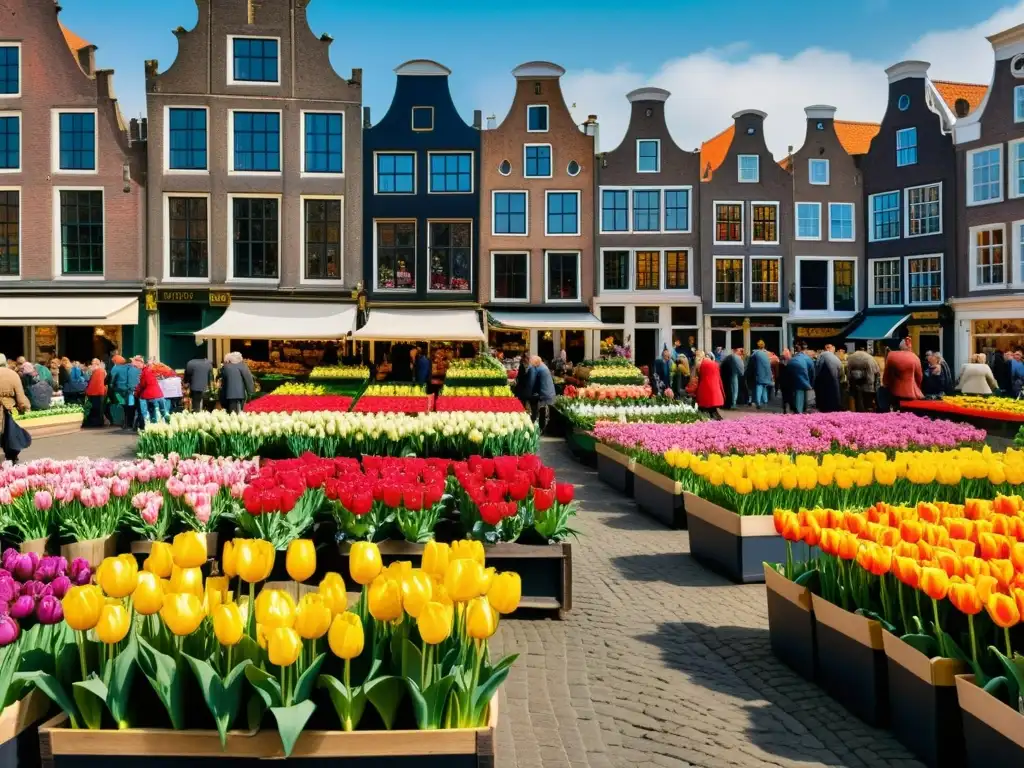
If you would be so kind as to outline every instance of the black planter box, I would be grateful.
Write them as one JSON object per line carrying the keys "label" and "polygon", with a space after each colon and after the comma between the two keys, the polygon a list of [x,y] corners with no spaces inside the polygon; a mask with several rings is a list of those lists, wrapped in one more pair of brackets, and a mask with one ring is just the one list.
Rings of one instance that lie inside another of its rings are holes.
{"label": "black planter box", "polygon": [[27,696],[4,709],[0,715],[0,768],[39,768],[41,761],[38,728],[50,709],[51,703],[49,698],[39,690],[32,690]]}
{"label": "black planter box", "polygon": [[765,563],[763,567],[766,586],[770,644],[774,655],[780,660],[807,680],[814,682],[817,659],[817,649],[815,637],[815,625],[811,603],[811,594],[809,590],[789,580]]}
{"label": "black planter box", "polygon": [[673,529],[687,529],[687,519],[683,504],[682,487],[679,483],[638,463],[634,465],[633,496],[640,511]]}
{"label": "black planter box", "polygon": [[593,435],[581,429],[573,427],[566,434],[566,439],[570,451],[576,459],[585,465],[592,467],[596,467],[597,463],[597,457],[596,450],[597,440]]}
{"label": "black planter box", "polygon": [[1024,716],[975,684],[973,675],[958,675],[955,680],[958,702],[962,715],[966,760],[963,764],[971,768],[1017,768],[1024,765]]}
{"label": "black planter box", "polygon": [[623,494],[630,497],[634,496],[634,472],[635,460],[599,442],[596,446],[598,476],[601,481]]}

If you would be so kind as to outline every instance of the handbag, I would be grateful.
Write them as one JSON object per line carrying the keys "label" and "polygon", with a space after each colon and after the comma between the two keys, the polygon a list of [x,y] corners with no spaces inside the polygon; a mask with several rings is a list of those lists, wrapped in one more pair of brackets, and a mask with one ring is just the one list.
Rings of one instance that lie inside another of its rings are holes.
{"label": "handbag", "polygon": [[0,406],[3,411],[3,431],[0,437],[0,447],[7,456],[15,455],[31,446],[32,442],[32,435],[16,422],[11,412],[5,406]]}

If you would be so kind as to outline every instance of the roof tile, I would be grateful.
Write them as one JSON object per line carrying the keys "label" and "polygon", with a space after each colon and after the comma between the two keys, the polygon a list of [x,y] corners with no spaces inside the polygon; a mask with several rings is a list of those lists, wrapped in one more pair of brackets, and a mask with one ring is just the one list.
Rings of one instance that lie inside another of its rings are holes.
{"label": "roof tile", "polygon": [[67,28],[63,23],[60,23],[60,28],[63,34],[67,44],[73,53],[77,53],[77,51],[92,44]]}
{"label": "roof tile", "polygon": [[966,100],[969,105],[968,115],[976,109],[980,104],[989,86],[985,85],[937,80],[932,80],[933,84],[950,109],[956,114],[956,102],[960,99]]}

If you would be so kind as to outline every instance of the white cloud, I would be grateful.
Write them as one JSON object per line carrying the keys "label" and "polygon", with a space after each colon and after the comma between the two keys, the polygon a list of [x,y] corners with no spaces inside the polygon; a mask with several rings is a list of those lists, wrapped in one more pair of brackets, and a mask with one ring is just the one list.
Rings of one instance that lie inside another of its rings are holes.
{"label": "white cloud", "polygon": [[[804,107],[814,104],[830,104],[838,108],[837,119],[879,121],[883,114],[887,96],[884,69],[899,59],[883,62],[858,58],[846,52],[809,48],[788,58],[772,53],[753,53],[742,42],[723,49],[711,49],[664,62],[656,72],[644,73],[622,65],[609,71],[586,70],[569,72],[563,79],[563,91],[578,123],[591,114],[599,115],[601,150],[615,149],[625,132],[630,114],[625,93],[644,84],[666,88],[673,93],[666,106],[669,126],[678,145],[692,150],[733,123],[730,115],[742,109],[758,108],[768,113],[764,129],[770,150],[782,157],[790,144],[798,148],[805,134]],[[930,32],[914,42],[900,59],[922,59],[932,62],[930,73],[936,79],[989,83],[993,56],[985,36],[1016,25],[1024,15],[1024,0],[1019,0],[1015,6],[1004,8],[983,22],[968,28]]]}

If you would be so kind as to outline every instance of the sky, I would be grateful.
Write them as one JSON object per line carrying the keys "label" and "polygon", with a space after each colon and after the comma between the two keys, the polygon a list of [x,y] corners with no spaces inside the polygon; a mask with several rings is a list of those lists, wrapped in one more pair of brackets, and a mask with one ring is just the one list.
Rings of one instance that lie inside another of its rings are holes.
{"label": "sky", "polygon": [[[364,100],[376,123],[388,109],[395,82],[394,67],[411,58],[435,59],[454,71],[450,81],[455,103],[468,123],[475,108],[502,119],[514,93],[513,67],[530,60],[548,60],[564,66],[563,91],[577,122],[598,114],[601,150],[614,149],[626,130],[629,113],[626,92],[649,84],[670,90],[666,116],[675,141],[684,149],[693,149],[731,124],[731,114],[742,109],[760,109],[768,113],[764,134],[777,157],[803,140],[805,106],[824,103],[838,107],[837,119],[880,121],[886,102],[885,68],[906,58],[930,61],[932,78],[988,84],[993,54],[985,36],[1024,22],[1024,0],[849,0],[840,3],[817,0],[787,0],[783,4],[756,0],[647,0],[639,6],[617,0],[392,0],[357,3],[344,0],[311,0],[308,14],[314,33],[334,36],[331,58],[336,71],[347,77],[354,66],[363,68]],[[97,66],[116,69],[115,89],[127,118],[145,114],[144,60],[159,59],[161,72],[173,62],[177,47],[171,29],[194,26],[197,16],[195,0],[62,0],[62,22],[98,47]]]}

